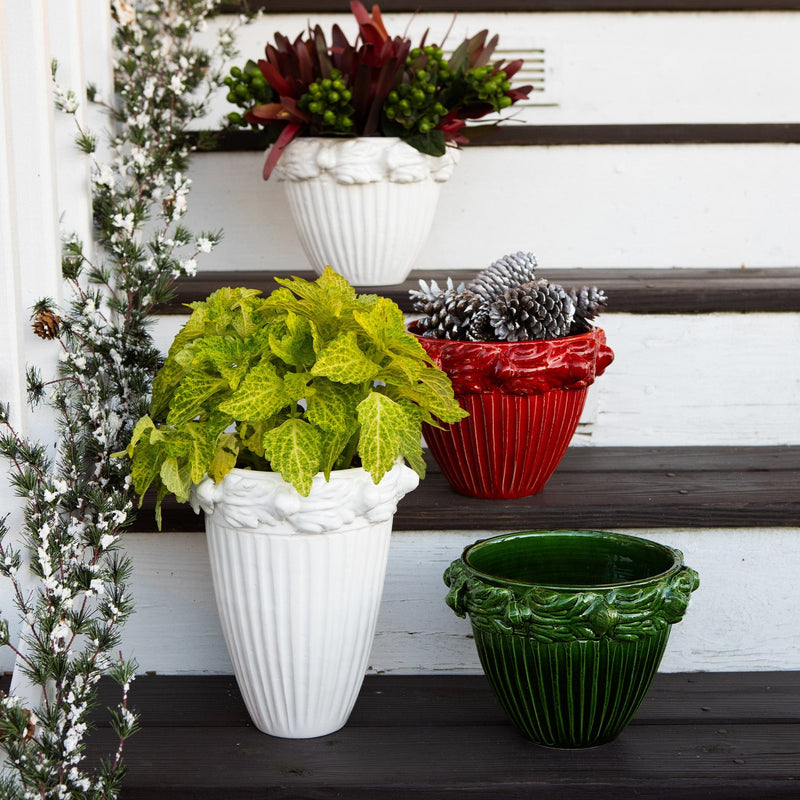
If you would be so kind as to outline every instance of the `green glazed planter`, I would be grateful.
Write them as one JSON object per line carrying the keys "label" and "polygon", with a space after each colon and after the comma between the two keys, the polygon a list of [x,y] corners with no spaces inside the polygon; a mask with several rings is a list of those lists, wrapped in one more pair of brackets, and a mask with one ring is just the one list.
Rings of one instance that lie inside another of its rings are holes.
{"label": "green glazed planter", "polygon": [[450,588],[446,603],[460,616],[469,615],[481,663],[497,699],[515,726],[534,743],[550,747],[577,748],[601,745],[617,737],[634,715],[650,687],[666,647],[671,625],[683,618],[691,593],[700,585],[697,573],[684,565],[681,551],[630,535],[591,531],[535,531],[508,534],[473,543],[445,572],[444,581]]}

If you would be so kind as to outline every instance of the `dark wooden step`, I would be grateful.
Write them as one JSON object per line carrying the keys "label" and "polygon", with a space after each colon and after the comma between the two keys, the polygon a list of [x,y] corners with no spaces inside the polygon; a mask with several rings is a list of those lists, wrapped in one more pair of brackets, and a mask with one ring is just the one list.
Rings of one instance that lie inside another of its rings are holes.
{"label": "dark wooden step", "polygon": [[[685,447],[635,448],[571,447],[543,491],[534,496],[515,500],[480,500],[455,494],[440,471],[432,464],[424,481],[400,502],[394,523],[394,530],[504,530],[542,528],[665,528],[768,527],[783,526],[800,527],[800,447]],[[165,531],[202,530],[202,521],[187,507],[165,501],[163,513]],[[152,504],[148,502],[140,513],[135,528],[139,531],[155,530]]]}
{"label": "dark wooden step", "polygon": [[[605,290],[609,298],[608,312],[659,314],[725,312],[797,312],[800,308],[800,267],[774,268],[728,268],[690,269],[552,268],[540,267],[541,275],[568,288],[596,284]],[[294,274],[313,280],[314,276],[305,264],[299,264],[297,270],[282,268],[272,272],[239,270],[202,272],[195,277],[179,279],[176,284],[176,295],[170,303],[158,308],[162,314],[189,314],[186,303],[202,300],[221,286],[244,286],[259,289],[266,295],[277,287],[272,275],[287,277]],[[437,280],[441,285],[449,274],[456,282],[475,278],[476,270],[458,270],[441,273],[421,270],[412,272],[408,280],[397,286],[360,288],[359,292],[377,293],[392,299],[406,312],[412,311],[408,290],[418,287],[418,279]]]}
{"label": "dark wooden step", "polygon": [[[800,793],[800,672],[659,674],[637,717],[615,742],[589,751],[548,750],[528,743],[509,725],[496,703],[483,676],[368,676],[350,721],[340,732],[313,740],[281,740],[258,732],[250,723],[233,677],[141,677],[133,684],[131,702],[142,715],[143,729],[126,744],[127,777],[120,799],[207,800],[265,798],[377,800],[458,797],[485,798],[608,798],[625,796],[658,799],[674,795],[683,798],[734,800],[741,798],[796,798]],[[91,741],[90,759],[111,751],[116,744],[102,717]],[[116,702],[115,690],[103,685],[101,707]]]}
{"label": "dark wooden step", "polygon": [[[463,146],[498,147],[523,146],[652,145],[697,144],[706,145],[735,144],[800,144],[800,123],[647,123],[638,124],[502,125],[466,130],[471,139]],[[195,132],[189,135],[189,142],[199,152],[222,152],[263,151],[270,144],[264,131],[234,130]]]}

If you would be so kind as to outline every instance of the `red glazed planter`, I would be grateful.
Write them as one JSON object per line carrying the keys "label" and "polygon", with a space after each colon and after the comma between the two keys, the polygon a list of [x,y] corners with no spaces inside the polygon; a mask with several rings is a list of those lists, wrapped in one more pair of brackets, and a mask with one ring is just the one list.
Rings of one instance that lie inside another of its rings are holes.
{"label": "red glazed planter", "polygon": [[469,342],[427,338],[419,335],[415,322],[408,327],[433,360],[451,379],[456,397],[470,416],[452,425],[444,425],[441,429],[426,425],[423,433],[431,453],[454,490],[468,496],[496,499],[524,497],[539,492],[555,470],[569,445],[584,407],[588,388],[614,359],[602,329],[561,339],[517,342]]}

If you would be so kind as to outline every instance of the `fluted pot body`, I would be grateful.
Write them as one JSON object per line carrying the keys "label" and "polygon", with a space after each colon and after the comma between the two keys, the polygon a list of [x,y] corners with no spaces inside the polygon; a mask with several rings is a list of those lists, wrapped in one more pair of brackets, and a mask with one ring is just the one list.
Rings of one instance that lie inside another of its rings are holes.
{"label": "fluted pot body", "polygon": [[691,592],[700,585],[696,571],[684,566],[681,552],[648,540],[621,534],[590,531],[538,531],[509,534],[477,542],[446,570],[447,602],[459,616],[469,615],[480,660],[495,695],[513,724],[534,743],[550,747],[579,748],[598,745],[615,739],[635,714],[651,685],[666,646],[671,626],[684,616]]}
{"label": "fluted pot body", "polygon": [[[456,399],[470,415],[457,423],[440,427],[424,426],[424,436],[431,453],[453,489],[462,494],[481,498],[506,499],[534,495],[542,489],[560,462],[574,434],[584,407],[588,388],[614,359],[602,329],[593,329],[586,333],[553,340],[513,342],[473,342],[417,337],[433,360],[451,379]],[[408,330],[419,333],[413,322]]]}
{"label": "fluted pot body", "polygon": [[393,515],[400,498],[417,485],[418,477],[407,467],[398,463],[377,486],[362,468],[332,472],[328,483],[321,474],[315,477],[310,495],[302,498],[279,474],[235,469],[216,485],[207,478],[195,489],[193,503],[206,511],[206,529],[214,588],[223,631],[238,684],[254,725],[267,734],[288,738],[311,738],[334,732],[346,723],[361,687],[373,639],[385,573]]}
{"label": "fluted pot body", "polygon": [[431,229],[442,183],[449,179],[458,160],[459,151],[450,147],[441,158],[422,154],[401,140],[390,137],[334,138],[306,137],[293,140],[282,154],[274,173],[284,184],[287,200],[303,250],[313,269],[320,275],[327,264],[356,286],[394,285],[404,281],[413,267]]}

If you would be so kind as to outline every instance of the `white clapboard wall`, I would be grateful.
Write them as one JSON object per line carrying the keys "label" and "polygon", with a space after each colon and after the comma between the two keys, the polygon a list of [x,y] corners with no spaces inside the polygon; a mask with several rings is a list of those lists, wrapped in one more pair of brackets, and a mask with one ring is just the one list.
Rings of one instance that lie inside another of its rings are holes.
{"label": "white clapboard wall", "polygon": [[[606,267],[782,267],[798,265],[800,233],[794,219],[800,206],[800,144],[757,143],[470,147],[442,193],[434,229],[417,265],[438,277],[453,269],[479,269],[509,250],[534,250],[545,276],[549,267],[593,267],[600,287]],[[795,122],[800,118],[800,60],[796,59],[800,12],[617,13],[459,14],[450,41],[487,26],[500,33],[505,56],[526,55],[536,92],[519,112],[519,125],[761,124]],[[0,399],[14,401],[19,425],[34,434],[49,436],[47,420],[24,413],[22,378],[25,362],[47,363],[51,353],[28,329],[29,306],[41,294],[59,297],[58,220],[85,235],[89,225],[86,163],[71,147],[71,131],[52,112],[48,74],[51,56],[59,58],[63,80],[78,89],[87,78],[108,90],[110,20],[107,0],[29,0],[0,4],[0,329]],[[800,444],[799,313],[676,315],[605,314],[601,321],[618,358],[593,389],[574,445],[733,445]],[[676,628],[662,670],[800,669],[800,625],[794,612],[794,566],[800,558],[800,530],[725,529],[634,531],[680,547],[704,579],[685,622]],[[142,672],[195,673],[231,671],[215,608],[201,519],[196,532],[163,535],[132,532],[125,539],[135,561],[134,594],[138,609],[127,629],[125,649],[138,659]],[[394,533],[383,603],[369,669],[382,672],[476,672],[479,668],[467,626],[444,606],[441,572],[467,543],[488,533],[452,530]],[[225,230],[224,243],[199,268],[272,271],[306,268],[277,183],[261,181],[262,153],[212,152],[194,157],[188,226]],[[274,29],[293,35],[305,26],[307,15],[267,15],[240,35],[242,57],[257,57]],[[429,26],[435,39],[452,22],[449,13],[416,18],[414,32]],[[165,349],[183,318],[164,317],[155,331]],[[0,511],[14,511],[15,499],[0,481]],[[410,15],[385,15],[390,30],[403,31]],[[0,586],[0,609],[14,617],[7,585]],[[325,30],[336,20],[353,31],[346,15],[321,15]],[[213,128],[226,109],[220,101],[206,127]],[[0,652],[0,670],[14,667],[8,650]],[[739,568],[746,586],[729,578]],[[743,608],[741,591],[753,601]]]}

